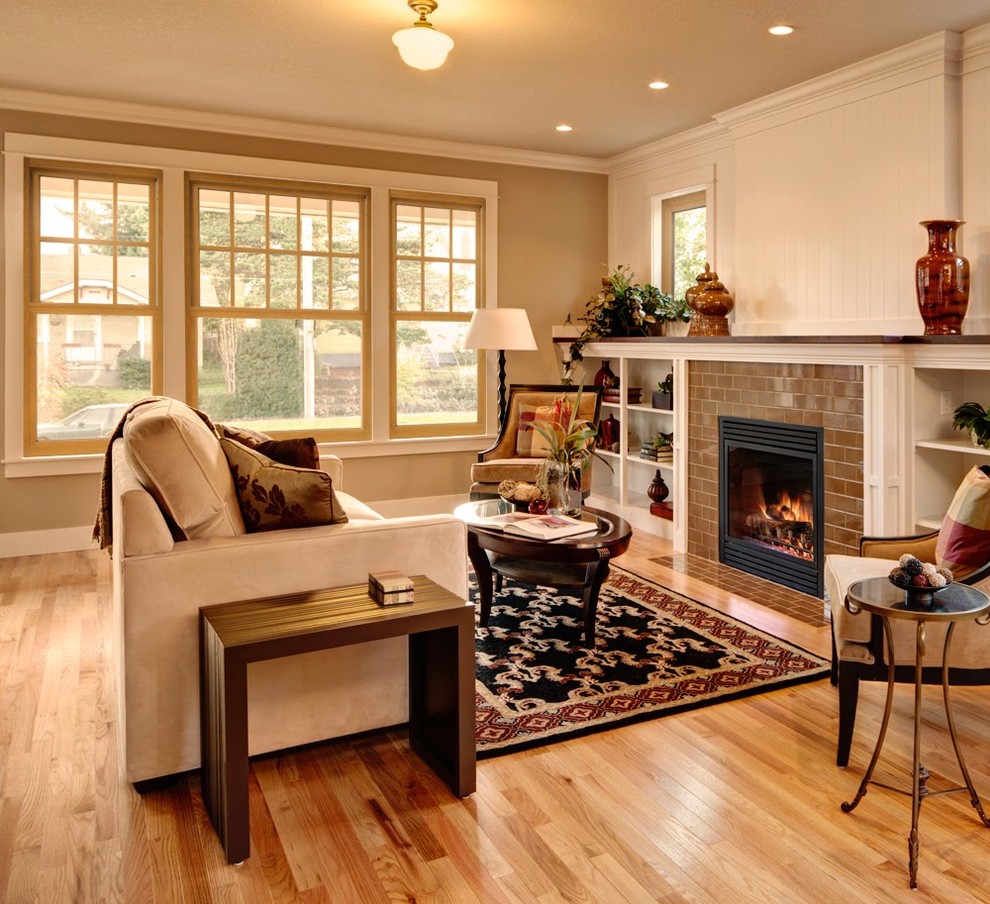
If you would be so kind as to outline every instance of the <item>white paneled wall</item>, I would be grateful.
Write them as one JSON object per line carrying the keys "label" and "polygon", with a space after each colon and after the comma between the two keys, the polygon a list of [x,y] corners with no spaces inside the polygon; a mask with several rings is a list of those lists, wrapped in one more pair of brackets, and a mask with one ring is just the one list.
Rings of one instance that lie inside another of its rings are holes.
{"label": "white paneled wall", "polygon": [[717,124],[614,160],[611,175],[611,261],[631,264],[643,280],[649,275],[650,198],[677,190],[679,176],[708,169],[712,172],[713,264],[736,299],[733,333],[761,335],[914,334],[923,332],[914,289],[914,264],[928,246],[921,219],[962,216],[968,221],[960,233],[960,251],[970,259],[974,285],[964,332],[985,333],[990,325],[987,270],[990,262],[990,24],[962,36],[944,32],[719,115]]}
{"label": "white paneled wall", "polygon": [[963,253],[969,258],[971,267],[971,295],[969,316],[975,314],[990,322],[990,24],[967,33],[964,37],[962,92],[962,156],[963,214],[966,224],[961,231]]}

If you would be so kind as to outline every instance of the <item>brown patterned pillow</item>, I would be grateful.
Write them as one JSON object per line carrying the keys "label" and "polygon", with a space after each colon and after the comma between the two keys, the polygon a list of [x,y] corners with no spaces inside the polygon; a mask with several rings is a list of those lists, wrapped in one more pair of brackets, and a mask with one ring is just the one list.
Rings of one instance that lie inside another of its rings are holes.
{"label": "brown patterned pillow", "polygon": [[282,439],[284,440],[273,439],[266,434],[238,426],[216,424],[221,436],[231,439],[247,447],[258,451],[277,462],[301,468],[319,469],[319,452],[316,440],[312,437]]}
{"label": "brown patterned pillow", "polygon": [[220,441],[229,464],[245,525],[248,532],[253,532],[347,522],[347,515],[334,494],[330,475],[323,471],[284,465],[261,453],[224,436]]}

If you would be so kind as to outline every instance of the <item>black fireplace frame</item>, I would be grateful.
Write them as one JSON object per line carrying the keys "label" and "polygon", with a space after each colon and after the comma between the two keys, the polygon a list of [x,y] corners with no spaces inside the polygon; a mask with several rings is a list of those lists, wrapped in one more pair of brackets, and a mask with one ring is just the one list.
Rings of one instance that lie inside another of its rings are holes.
{"label": "black fireplace frame", "polygon": [[[824,537],[825,533],[824,454],[824,429],[818,427],[719,415],[719,562],[819,598],[824,597]],[[810,460],[812,468],[811,482],[815,536],[813,561],[775,551],[751,540],[729,536],[729,454],[729,446],[746,448]]]}

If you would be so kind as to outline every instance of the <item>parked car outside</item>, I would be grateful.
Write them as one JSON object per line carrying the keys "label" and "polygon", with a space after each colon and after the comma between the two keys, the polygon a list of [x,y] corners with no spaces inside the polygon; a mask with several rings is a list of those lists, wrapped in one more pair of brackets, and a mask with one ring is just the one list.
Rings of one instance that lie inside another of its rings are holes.
{"label": "parked car outside", "polygon": [[130,407],[130,403],[109,403],[86,406],[56,423],[39,424],[37,434],[39,440],[60,440],[100,438],[111,434],[125,411]]}

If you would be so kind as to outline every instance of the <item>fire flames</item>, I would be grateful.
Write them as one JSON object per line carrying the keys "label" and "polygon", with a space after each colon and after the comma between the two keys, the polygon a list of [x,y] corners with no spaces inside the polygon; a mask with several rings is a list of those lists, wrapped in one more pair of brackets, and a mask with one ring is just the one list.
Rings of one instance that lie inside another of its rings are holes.
{"label": "fire flames", "polygon": [[814,543],[815,537],[813,507],[810,492],[793,495],[786,490],[780,490],[771,504],[763,500],[756,506],[757,510],[748,515],[745,520],[751,538],[784,553],[811,560],[814,556]]}

